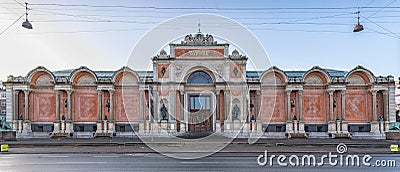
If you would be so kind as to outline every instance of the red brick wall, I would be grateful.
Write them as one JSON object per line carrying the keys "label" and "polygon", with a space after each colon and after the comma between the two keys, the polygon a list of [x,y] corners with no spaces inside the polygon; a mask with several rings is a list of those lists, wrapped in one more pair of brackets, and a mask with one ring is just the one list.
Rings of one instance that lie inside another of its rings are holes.
{"label": "red brick wall", "polygon": [[115,101],[116,99],[115,106],[115,121],[118,122],[139,122],[140,120],[140,96],[139,91],[137,86],[136,88],[132,89],[124,88],[123,90],[119,89],[116,90],[115,95]]}
{"label": "red brick wall", "polygon": [[54,122],[55,120],[55,115],[56,111],[55,104],[56,99],[55,98],[55,92],[50,89],[39,89],[31,92],[33,99],[33,107],[31,104],[31,111],[30,118],[32,122]]}
{"label": "red brick wall", "polygon": [[346,95],[346,120],[349,122],[368,122],[372,120],[372,100],[371,102],[372,96],[369,94],[371,94],[368,90],[368,88],[362,87],[358,87],[356,88],[347,88]]}
{"label": "red brick wall", "polygon": [[303,114],[303,121],[310,123],[317,122],[327,122],[327,118],[326,114],[329,114],[329,99],[327,99],[327,94],[325,90],[327,89],[323,88],[305,88],[303,91],[303,108],[302,106]]}
{"label": "red brick wall", "polygon": [[98,95],[96,89],[96,87],[82,87],[78,88],[75,88],[75,89],[72,95],[72,108],[73,114],[72,114],[74,122],[95,122],[97,121],[98,111]]}
{"label": "red brick wall", "polygon": [[261,121],[264,122],[285,122],[287,117],[286,112],[285,100],[286,94],[283,89],[271,90],[263,89],[261,92],[261,105],[260,109]]}

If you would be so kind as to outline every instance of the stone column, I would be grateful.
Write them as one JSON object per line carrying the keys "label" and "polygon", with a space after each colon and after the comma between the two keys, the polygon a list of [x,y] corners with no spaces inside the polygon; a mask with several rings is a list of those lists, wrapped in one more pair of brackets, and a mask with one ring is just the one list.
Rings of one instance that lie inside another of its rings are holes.
{"label": "stone column", "polygon": [[144,95],[145,95],[143,90],[140,90],[139,93],[140,98],[139,101],[140,106],[139,108],[139,112],[141,117],[140,121],[141,119],[141,122],[144,122],[146,120],[145,115],[145,110],[144,112],[145,107],[143,106],[146,106],[146,103],[144,99]]}
{"label": "stone column", "polygon": [[169,110],[169,114],[172,114],[168,116],[169,122],[174,122],[170,120],[172,120],[171,115],[176,115],[176,90],[172,89],[171,88],[169,93],[170,97]]}
{"label": "stone column", "polygon": [[153,108],[154,122],[156,122],[157,123],[159,119],[158,113],[159,107],[158,108],[159,100],[158,89],[155,85],[155,87],[153,87]]}
{"label": "stone column", "polygon": [[255,120],[256,118],[256,124],[255,122],[257,132],[265,132],[263,131],[262,130],[262,126],[261,115],[260,111],[261,101],[261,92],[262,91],[258,90],[256,92],[256,105],[255,110],[256,110],[255,112],[256,116]]}
{"label": "stone column", "polygon": [[72,90],[67,90],[67,111],[68,113],[67,118],[68,116],[67,120],[72,121],[72,105],[71,107],[72,103],[71,94],[72,94]]}
{"label": "stone column", "polygon": [[342,117],[342,125],[341,129],[342,133],[348,133],[348,124],[346,120],[346,110],[345,112],[346,106],[346,90],[342,90],[341,93],[341,101]]}
{"label": "stone column", "polygon": [[139,98],[140,96],[139,103],[139,110],[140,116],[139,129],[139,133],[142,135],[146,134],[145,133],[145,122],[146,120],[145,115],[145,111],[144,111],[146,103],[144,100],[144,92],[145,91],[141,90],[139,92]]}
{"label": "stone column", "polygon": [[67,98],[68,96],[67,100],[68,116],[66,123],[66,131],[67,133],[71,133],[75,132],[73,130],[72,113],[72,100],[71,96],[72,94],[72,90],[67,90]]}
{"label": "stone column", "polygon": [[56,100],[56,120],[53,124],[53,129],[54,127],[53,131],[54,133],[58,133],[60,128],[59,124],[60,120],[60,95],[58,90],[55,90]]}
{"label": "stone column", "polygon": [[221,120],[220,115],[220,90],[217,90],[215,94],[216,94],[216,104],[215,102],[216,110],[216,116],[219,117],[214,119],[216,119],[215,124],[215,131],[219,133],[221,132],[221,128],[220,125],[221,127],[220,118]]}
{"label": "stone column", "polygon": [[175,133],[176,131],[176,120],[175,120],[173,120],[172,116],[175,116],[175,119],[176,119],[176,100],[177,94],[175,89],[171,88],[169,93],[170,97],[170,101],[169,106],[170,107],[168,117],[169,121],[169,128],[167,127],[170,131],[167,132],[171,132]]}
{"label": "stone column", "polygon": [[329,97],[329,106],[330,112],[329,110],[330,116],[328,124],[328,132],[332,133],[336,131],[335,129],[334,114],[334,100],[333,98],[334,90],[330,89],[328,89]]}
{"label": "stone column", "polygon": [[377,97],[376,99],[377,90],[370,90],[370,91],[372,95],[372,117],[373,121],[371,123],[371,132],[378,133],[379,131],[379,122],[377,120],[377,107],[376,109],[377,103]]}
{"label": "stone column", "polygon": [[345,121],[346,119],[346,109],[345,111],[346,107],[346,92],[347,91],[343,90],[341,92],[341,105],[342,117],[342,121]]}
{"label": "stone column", "polygon": [[19,112],[19,92],[20,91],[16,90],[14,92],[13,98],[14,96],[13,101],[13,109],[14,107],[13,114],[13,131],[16,131],[17,129],[18,124]]}
{"label": "stone column", "polygon": [[24,119],[25,121],[29,121],[29,96],[30,90],[24,90],[24,106],[25,104],[24,109]]}
{"label": "stone column", "polygon": [[376,94],[377,96],[377,90],[371,90],[372,96],[372,115],[373,121],[377,121],[377,99]]}
{"label": "stone column", "polygon": [[31,129],[31,125],[29,117],[29,96],[30,90],[24,90],[24,99],[25,97],[24,102],[25,105],[24,110],[25,116],[23,124],[23,130],[24,134],[30,133],[32,131]]}
{"label": "stone column", "polygon": [[187,98],[187,93],[184,93],[182,90],[182,93],[184,96],[183,100],[184,104],[184,120],[182,121],[185,121],[185,125],[181,125],[181,127],[184,127],[184,130],[182,131],[188,131],[189,129],[189,114],[188,107],[189,109],[188,104],[190,103],[187,103],[188,97]]}
{"label": "stone column", "polygon": [[97,90],[98,92],[98,116],[97,125],[97,129],[96,133],[101,133],[103,129],[102,122],[102,92],[101,90]]}
{"label": "stone column", "polygon": [[286,133],[293,133],[293,125],[291,119],[291,102],[290,98],[291,90],[286,90],[287,96],[287,116],[286,129]]}
{"label": "stone column", "polygon": [[333,121],[334,119],[334,101],[333,96],[334,90],[328,90],[329,96],[329,106],[330,112],[329,110],[330,114],[330,121]]}
{"label": "stone column", "polygon": [[56,99],[56,122],[59,122],[60,120],[60,97],[59,99],[60,95],[58,90],[55,91]]}
{"label": "stone column", "polygon": [[[114,90],[108,90],[110,95],[110,105],[109,103],[110,107],[110,117],[108,127],[109,132],[113,133],[115,131],[114,110]],[[142,107],[141,104],[138,106]]]}
{"label": "stone column", "polygon": [[180,104],[181,102],[180,107],[181,107],[180,109],[181,111],[180,116],[181,114],[180,121],[180,130],[181,132],[185,132],[186,130],[186,126],[185,119],[186,121],[185,114],[185,107],[186,103],[184,99],[185,95],[184,97],[184,93],[182,89],[180,92]]}
{"label": "stone column", "polygon": [[304,133],[305,131],[305,122],[303,120],[302,105],[302,90],[300,90],[298,91],[299,97],[299,131],[300,133]]}
{"label": "stone column", "polygon": [[230,92],[229,90],[225,90],[224,93],[224,102],[225,106],[224,107],[225,111],[224,122],[224,132],[230,133],[231,132],[229,131],[234,129],[233,122],[230,110]]}
{"label": "stone column", "polygon": [[387,90],[386,90],[384,91],[383,92],[383,104],[384,110],[383,108],[384,114],[384,131],[388,131],[389,127],[390,127],[389,118],[389,95]]}

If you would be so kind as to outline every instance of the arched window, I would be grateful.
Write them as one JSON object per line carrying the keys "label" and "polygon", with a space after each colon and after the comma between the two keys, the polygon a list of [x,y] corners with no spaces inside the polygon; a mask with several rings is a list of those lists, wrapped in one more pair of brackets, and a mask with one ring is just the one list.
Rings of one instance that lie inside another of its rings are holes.
{"label": "arched window", "polygon": [[212,77],[211,79],[210,75],[205,72],[201,71],[198,71],[194,72],[188,77],[187,82],[189,84],[212,84],[213,82]]}

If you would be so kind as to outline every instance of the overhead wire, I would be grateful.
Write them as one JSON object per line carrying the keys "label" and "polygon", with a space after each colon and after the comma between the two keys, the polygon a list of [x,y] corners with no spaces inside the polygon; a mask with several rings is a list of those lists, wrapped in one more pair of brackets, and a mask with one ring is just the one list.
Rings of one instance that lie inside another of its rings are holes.
{"label": "overhead wire", "polygon": [[[128,15],[122,16],[115,15],[107,16],[107,14],[98,15],[88,14],[82,14],[78,15],[56,12],[53,10],[79,10],[84,11],[109,10],[121,11],[121,9],[133,9],[136,11],[129,11],[134,12],[146,13],[151,12],[156,14],[159,13],[185,13],[181,10],[218,10],[218,12],[247,13],[261,12],[264,13],[294,13],[292,14],[301,13],[307,14],[328,13],[341,13],[332,15],[307,18],[279,17],[274,18],[258,17],[232,17],[232,19],[245,19],[264,20],[268,19],[275,20],[273,19],[280,20],[281,19],[290,21],[276,22],[254,22],[242,23],[243,25],[256,26],[271,25],[275,24],[280,25],[329,25],[344,26],[351,25],[351,23],[333,22],[303,22],[303,21],[324,19],[331,18],[331,19],[338,18],[353,18],[355,17],[346,17],[346,15],[355,14],[347,11],[355,9],[358,7],[311,7],[289,8],[275,8],[253,7],[249,8],[211,7],[167,7],[145,6],[106,5],[71,4],[43,3],[33,3],[29,6],[34,6],[29,10],[55,15],[73,17],[77,19],[65,20],[50,20],[46,19],[42,20],[34,20],[31,22],[76,22],[99,23],[114,23],[147,24],[157,24],[160,22],[144,21],[119,20],[111,19],[104,19],[104,17],[127,17],[170,18],[163,15],[142,15],[132,16]],[[378,6],[370,7],[368,6],[375,0],[371,0],[368,4],[360,8],[369,9],[380,9],[377,11],[363,11],[363,13],[374,13],[368,17],[379,18],[384,18],[384,16],[379,16],[374,17],[372,16],[379,12],[383,12],[383,9],[400,9],[398,6],[392,7],[388,7],[396,1],[395,0],[383,7]],[[373,23],[379,27],[379,23],[399,23],[390,21],[382,22],[376,22],[369,20],[369,22]],[[271,30],[273,29],[261,28],[253,28],[253,30]],[[295,31],[314,32],[309,30],[300,30],[284,30],[287,31]],[[128,31],[133,29],[118,29],[115,31]],[[46,8],[46,6],[52,7],[63,7],[61,8]],[[23,6],[25,6],[16,0],[13,1]],[[321,30],[316,30],[315,32],[326,32]],[[385,30],[390,33],[396,35],[389,30]],[[40,13],[34,15],[45,15]],[[391,12],[400,12],[396,10]],[[393,18],[397,16],[392,15]],[[173,11],[167,11],[169,10],[175,10]]]}
{"label": "overhead wire", "polygon": [[2,31],[0,32],[0,36],[4,33],[17,22],[26,14],[22,14],[20,17],[13,22],[7,27]]}

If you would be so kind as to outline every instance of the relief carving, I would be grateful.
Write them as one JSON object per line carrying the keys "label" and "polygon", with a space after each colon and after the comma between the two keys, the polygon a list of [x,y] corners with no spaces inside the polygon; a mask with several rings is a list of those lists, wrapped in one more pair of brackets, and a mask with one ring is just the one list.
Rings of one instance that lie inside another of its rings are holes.
{"label": "relief carving", "polygon": [[48,75],[42,75],[37,79],[36,84],[36,85],[41,86],[45,86],[52,85],[51,80],[52,82],[52,78]]}
{"label": "relief carving", "polygon": [[351,84],[365,84],[365,82],[363,78],[359,75],[353,75],[348,78],[348,82]]}
{"label": "relief carving", "polygon": [[84,75],[82,76],[78,79],[77,84],[95,84],[95,80],[92,76],[88,75]]}
{"label": "relief carving", "polygon": [[323,82],[321,78],[319,76],[315,75],[312,75],[306,78],[305,79],[305,83],[308,84],[323,84]]}

